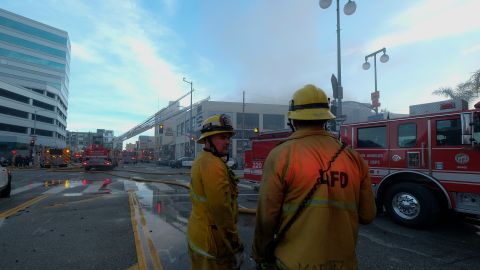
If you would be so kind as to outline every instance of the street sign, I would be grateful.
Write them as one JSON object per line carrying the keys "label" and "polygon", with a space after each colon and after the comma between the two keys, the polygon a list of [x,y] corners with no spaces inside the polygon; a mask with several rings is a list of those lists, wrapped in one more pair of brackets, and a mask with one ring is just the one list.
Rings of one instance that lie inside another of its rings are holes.
{"label": "street sign", "polygon": [[334,74],[332,74],[331,79],[332,88],[333,92],[333,98],[336,99],[338,98],[338,83],[337,79]]}
{"label": "street sign", "polygon": [[372,105],[373,108],[377,108],[380,107],[379,97],[380,97],[379,91],[375,91],[371,93],[371,97]]}

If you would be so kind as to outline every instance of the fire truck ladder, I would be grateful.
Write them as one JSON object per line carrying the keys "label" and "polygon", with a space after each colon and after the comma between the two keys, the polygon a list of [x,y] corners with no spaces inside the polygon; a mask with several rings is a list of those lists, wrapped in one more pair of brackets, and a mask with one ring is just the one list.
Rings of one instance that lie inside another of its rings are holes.
{"label": "fire truck ladder", "polygon": [[[160,110],[156,113],[140,124],[119,136],[114,137],[114,145],[142,133],[154,127],[160,123],[164,122],[176,116],[190,111],[190,107],[185,107],[176,111],[167,110],[173,106],[178,106],[178,101],[190,94],[189,92],[173,102],[168,106]],[[195,103],[192,107],[210,99],[210,97],[208,97]]]}

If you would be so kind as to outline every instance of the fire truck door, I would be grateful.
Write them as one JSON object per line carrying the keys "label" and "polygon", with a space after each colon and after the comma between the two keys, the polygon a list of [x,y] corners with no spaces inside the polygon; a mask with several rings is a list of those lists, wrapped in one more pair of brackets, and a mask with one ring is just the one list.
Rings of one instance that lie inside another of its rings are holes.
{"label": "fire truck door", "polygon": [[431,124],[432,128],[432,148],[431,152],[432,156],[432,168],[433,174],[438,176],[440,179],[445,175],[445,171],[463,170],[466,171],[471,170],[473,164],[470,162],[473,157],[468,149],[469,149],[470,143],[462,144],[462,121],[459,114],[455,115],[447,115],[433,119]]}
{"label": "fire truck door", "polygon": [[428,125],[427,120],[404,120],[406,121],[391,122],[390,131],[390,157],[389,161],[391,170],[402,169],[425,170],[428,168],[428,164],[429,150],[428,152],[429,142],[427,132]]}

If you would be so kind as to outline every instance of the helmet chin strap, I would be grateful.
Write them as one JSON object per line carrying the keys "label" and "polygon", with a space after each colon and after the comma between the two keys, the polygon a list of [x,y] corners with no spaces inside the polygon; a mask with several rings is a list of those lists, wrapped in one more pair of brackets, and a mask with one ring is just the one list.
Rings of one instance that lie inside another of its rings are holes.
{"label": "helmet chin strap", "polygon": [[287,125],[291,128],[292,132],[295,132],[295,127],[294,127],[292,119],[288,119],[288,121]]}
{"label": "helmet chin strap", "polygon": [[229,154],[222,154],[217,150],[210,137],[207,137],[206,140],[209,144],[210,147],[207,149],[208,148],[204,148],[204,150],[210,152],[214,155],[220,158],[222,158],[226,156],[226,160],[228,163],[229,158]]}

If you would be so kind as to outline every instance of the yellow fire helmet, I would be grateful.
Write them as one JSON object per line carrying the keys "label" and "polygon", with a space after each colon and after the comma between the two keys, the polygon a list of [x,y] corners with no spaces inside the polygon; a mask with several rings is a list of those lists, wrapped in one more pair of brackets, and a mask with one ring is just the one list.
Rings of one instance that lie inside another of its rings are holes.
{"label": "yellow fire helmet", "polygon": [[202,124],[201,135],[197,141],[200,145],[205,143],[205,139],[210,136],[221,133],[229,133],[233,136],[235,133],[232,124],[231,120],[228,115],[222,114],[218,114],[211,116],[205,120]]}
{"label": "yellow fire helmet", "polygon": [[289,119],[298,120],[326,120],[333,119],[336,117],[330,112],[329,101],[327,96],[323,90],[311,84],[308,84],[303,87],[295,92],[290,102],[288,116]]}

